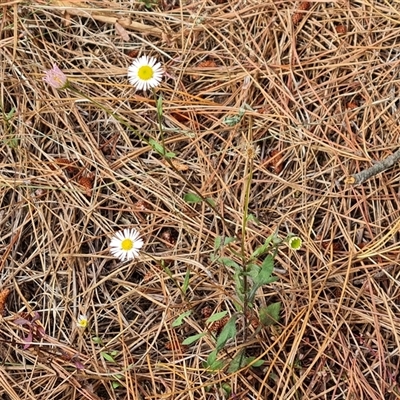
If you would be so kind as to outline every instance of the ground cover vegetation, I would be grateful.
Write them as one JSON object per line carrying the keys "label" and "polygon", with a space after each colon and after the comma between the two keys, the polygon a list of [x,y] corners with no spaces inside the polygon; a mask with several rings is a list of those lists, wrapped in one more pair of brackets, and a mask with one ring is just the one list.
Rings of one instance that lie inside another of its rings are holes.
{"label": "ground cover vegetation", "polygon": [[[400,2],[386,0],[326,1],[228,0],[3,1],[0,10],[0,284],[0,394],[3,399],[400,399],[399,376],[399,286],[400,172],[394,156],[399,146]],[[358,174],[384,160],[392,160],[371,177]]]}

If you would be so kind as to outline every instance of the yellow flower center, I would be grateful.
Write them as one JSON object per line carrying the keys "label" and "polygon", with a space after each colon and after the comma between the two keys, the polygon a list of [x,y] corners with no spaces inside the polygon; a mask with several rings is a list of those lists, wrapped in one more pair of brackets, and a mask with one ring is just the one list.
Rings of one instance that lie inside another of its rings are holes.
{"label": "yellow flower center", "polygon": [[78,322],[78,326],[82,328],[86,328],[88,325],[88,320],[84,318],[82,320],[81,318]]}
{"label": "yellow flower center", "polygon": [[130,250],[134,247],[134,243],[131,239],[127,238],[121,242],[121,249],[125,251],[129,251]]}
{"label": "yellow flower center", "polygon": [[139,79],[146,81],[152,78],[153,78],[154,73],[153,68],[147,65],[140,67],[138,71],[138,75]]}

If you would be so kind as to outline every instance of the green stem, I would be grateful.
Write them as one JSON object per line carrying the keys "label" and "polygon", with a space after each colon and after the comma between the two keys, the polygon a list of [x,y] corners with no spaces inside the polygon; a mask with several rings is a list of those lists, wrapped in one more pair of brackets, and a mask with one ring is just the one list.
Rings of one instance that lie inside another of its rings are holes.
{"label": "green stem", "polygon": [[[250,158],[249,155],[249,151],[250,150],[246,149],[247,152],[246,157],[245,171],[244,175],[248,177],[246,178],[245,195],[243,208],[243,212],[241,242],[242,263],[243,277],[243,289],[244,293],[243,300],[243,312],[244,324],[245,328],[243,332],[244,338],[243,338],[246,343],[247,335],[247,331],[246,326],[249,297],[248,288],[248,278],[247,274],[249,261],[246,256],[246,248],[245,244],[246,238],[246,231],[248,219],[248,212],[250,193],[251,186],[253,174],[253,165],[254,155],[253,148],[250,152]],[[249,123],[249,135],[248,142],[253,147],[252,119],[250,116]]]}

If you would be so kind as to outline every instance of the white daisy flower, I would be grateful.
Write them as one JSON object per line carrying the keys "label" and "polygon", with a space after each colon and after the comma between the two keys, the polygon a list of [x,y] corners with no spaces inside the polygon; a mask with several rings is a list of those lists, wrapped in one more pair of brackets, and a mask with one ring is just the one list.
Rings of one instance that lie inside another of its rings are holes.
{"label": "white daisy flower", "polygon": [[140,237],[139,232],[134,229],[125,229],[116,233],[111,240],[110,245],[110,251],[112,255],[118,258],[122,261],[126,260],[130,260],[138,256],[139,250],[143,245],[143,241]]}
{"label": "white daisy flower", "polygon": [[88,326],[88,319],[86,315],[80,315],[77,321],[77,326],[82,329],[86,329]]}
{"label": "white daisy flower", "polygon": [[132,65],[128,67],[128,76],[129,82],[137,88],[137,89],[146,91],[146,90],[157,86],[160,84],[163,74],[160,62],[159,64],[156,59],[152,57],[143,56],[133,61]]}

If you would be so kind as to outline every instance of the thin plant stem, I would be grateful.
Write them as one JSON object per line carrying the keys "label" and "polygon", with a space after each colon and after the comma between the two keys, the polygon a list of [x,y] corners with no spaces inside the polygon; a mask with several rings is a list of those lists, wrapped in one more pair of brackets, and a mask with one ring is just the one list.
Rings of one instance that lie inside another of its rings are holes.
{"label": "thin plant stem", "polygon": [[[242,268],[243,274],[243,289],[244,293],[243,300],[243,314],[244,322],[243,339],[246,343],[247,333],[246,325],[247,317],[248,303],[249,299],[248,294],[248,278],[247,274],[248,266],[248,260],[246,256],[246,231],[248,219],[248,210],[250,194],[251,185],[253,174],[253,162],[254,158],[253,149],[246,148],[247,156],[246,155],[245,171],[244,173],[246,177],[245,195],[244,199],[242,224],[241,241]],[[252,119],[250,116],[249,123],[249,135],[248,142],[251,146],[253,145],[252,124]]]}

